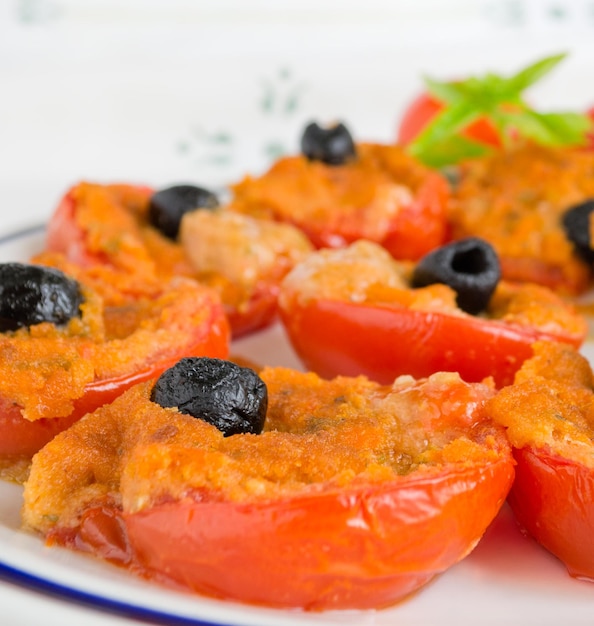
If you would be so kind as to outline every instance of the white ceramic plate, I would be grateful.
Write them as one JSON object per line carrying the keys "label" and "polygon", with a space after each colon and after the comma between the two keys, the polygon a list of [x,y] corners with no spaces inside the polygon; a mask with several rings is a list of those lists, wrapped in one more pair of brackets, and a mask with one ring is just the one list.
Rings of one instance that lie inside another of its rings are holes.
{"label": "white ceramic plate", "polygon": [[[219,601],[167,590],[139,579],[127,572],[93,558],[56,547],[46,548],[40,538],[21,530],[19,517],[22,489],[15,485],[0,482],[0,579],[33,592],[26,596],[29,610],[38,605],[46,611],[45,599],[47,595],[84,607],[82,615],[91,618],[102,612],[112,620],[128,617],[138,621],[156,624],[204,626],[307,626],[318,625],[387,626],[396,624],[410,626],[456,624],[460,626],[483,624],[514,626],[540,625],[592,625],[594,617],[594,584],[570,578],[560,562],[519,531],[509,510],[504,508],[475,550],[468,557],[411,598],[397,606],[379,611],[330,612],[314,614],[292,611],[271,610]],[[275,327],[237,342],[233,352],[271,364],[299,367],[298,362],[279,327]],[[0,238],[0,262],[27,259],[43,245],[43,227],[39,226]],[[10,616],[12,595],[2,611]],[[53,623],[51,613],[45,614],[45,623]],[[14,602],[23,600],[17,593]]]}
{"label": "white ceramic plate", "polygon": [[[0,4],[0,261],[26,259],[42,245],[42,227],[3,239],[2,234],[45,220],[67,186],[80,180],[142,182],[157,186],[189,181],[212,187],[264,169],[279,152],[294,150],[305,122],[344,119],[357,140],[392,141],[400,114],[422,86],[421,75],[444,79],[490,70],[508,74],[541,57],[567,49],[572,56],[529,96],[545,110],[584,108],[592,104],[591,74],[594,55],[594,16],[590,0],[398,0],[98,0],[14,0]],[[0,624],[10,626],[116,626],[133,620],[156,623],[279,626],[322,624],[430,626],[594,624],[594,585],[571,580],[560,563],[518,532],[506,509],[470,557],[402,605],[380,612],[307,614],[261,610],[177,594],[151,586],[109,565],[61,549],[44,547],[39,539],[19,531],[20,487],[0,484]],[[240,341],[235,350],[272,364],[298,365],[279,327]]]}

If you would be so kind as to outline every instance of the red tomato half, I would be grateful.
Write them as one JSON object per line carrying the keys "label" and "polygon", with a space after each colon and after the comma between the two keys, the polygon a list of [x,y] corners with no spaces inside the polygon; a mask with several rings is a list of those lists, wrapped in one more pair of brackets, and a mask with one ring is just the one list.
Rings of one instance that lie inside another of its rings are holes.
{"label": "red tomato half", "polygon": [[[403,206],[390,218],[389,226],[383,237],[377,241],[397,259],[418,259],[448,240],[450,235],[446,217],[446,209],[449,193],[445,180],[435,173],[427,172],[425,179],[416,192],[410,203]],[[367,215],[355,212],[350,215],[343,215],[339,228],[333,224],[329,225],[311,224],[296,217],[291,222],[303,231],[317,248],[337,248],[346,246],[365,237]]]}
{"label": "red tomato half", "polygon": [[[485,405],[495,394],[491,385],[466,383],[455,374],[439,374],[424,380],[407,379],[387,388],[360,377],[324,381],[314,374],[267,367],[260,373],[269,393],[266,422],[261,434],[240,433],[225,437],[208,423],[151,401],[151,384],[138,385],[59,435],[35,456],[24,494],[23,519],[28,528],[41,532],[49,542],[90,552],[158,582],[210,596],[253,604],[310,610],[380,608],[402,599],[469,554],[498,512],[510,489],[514,473],[511,449],[503,428],[486,416]],[[88,475],[96,476],[93,493],[88,490]]]}
{"label": "red tomato half", "polygon": [[[98,379],[86,385],[83,395],[73,401],[74,407],[70,415],[63,417],[43,418],[32,421],[25,419],[21,414],[21,407],[5,398],[0,398],[0,458],[8,459],[31,456],[60,432],[88,413],[105,404],[110,403],[127,389],[136,384],[157,377],[180,359],[187,356],[208,356],[222,358],[228,357],[229,328],[219,302],[213,296],[209,301],[206,297],[198,304],[210,307],[202,325],[196,327],[188,335],[185,343],[170,346],[166,352],[151,354],[144,368],[116,377]],[[177,323],[173,318],[169,323],[173,325]]]}
{"label": "red tomato half", "polygon": [[440,174],[427,168],[408,155],[399,146],[368,143],[358,143],[357,157],[338,166],[308,160],[302,156],[291,156],[280,159],[259,178],[248,176],[232,187],[233,197],[228,206],[230,210],[249,215],[254,215],[289,223],[303,231],[317,248],[341,248],[361,239],[371,240],[385,247],[397,259],[418,259],[448,239],[450,232],[447,218],[448,184]]}
{"label": "red tomato half", "polygon": [[[77,222],[77,204],[74,194],[76,187],[72,187],[62,198],[48,223],[46,233],[46,245],[48,250],[65,254],[70,261],[85,268],[98,263],[108,263],[109,259],[106,255],[92,249],[88,242],[88,234]],[[121,185],[119,187],[123,193],[127,191],[130,196],[148,201],[153,192],[152,188],[145,186]]]}
{"label": "red tomato half", "polygon": [[510,385],[516,372],[524,361],[532,355],[531,343],[539,339],[560,340],[579,347],[585,337],[552,335],[534,328],[524,328],[476,317],[459,316],[372,304],[325,300],[318,300],[302,304],[294,300],[287,309],[281,309],[282,320],[291,342],[297,353],[307,367],[325,377],[364,374],[373,379],[387,384],[399,375],[408,374],[421,378],[437,371],[457,371],[466,381],[479,381],[492,375],[497,386]]}
{"label": "red tomato half", "polygon": [[572,577],[594,579],[594,470],[575,461],[558,456],[544,449],[528,447],[513,451],[517,463],[516,478],[508,501],[520,524],[543,546],[563,561]]}
{"label": "red tomato half", "polygon": [[[75,186],[63,197],[48,223],[46,239],[46,251],[64,254],[69,261],[84,268],[104,265],[126,274],[133,270],[138,272],[137,276],[128,280],[128,296],[134,297],[137,292],[142,292],[143,270],[141,265],[150,266],[151,280],[164,281],[177,274],[195,277],[195,273],[176,242],[167,242],[168,248],[163,255],[175,247],[175,260],[152,257],[155,252],[144,247],[141,237],[131,245],[121,258],[102,247],[95,239],[100,240],[101,233],[95,232],[103,227],[96,222],[90,227],[81,224],[78,215],[77,187]],[[233,297],[233,302],[227,302],[227,292],[223,288],[222,299],[235,338],[268,326],[277,316],[276,296],[278,291],[278,281],[262,281],[255,293],[249,298],[237,303]],[[109,185],[115,191],[125,209],[129,209],[134,221],[145,225],[146,205],[154,190],[146,186],[130,185]],[[138,262],[133,261],[134,248],[143,256]],[[218,279],[214,278],[212,286],[217,290],[220,286]],[[232,285],[229,292],[234,292]]]}
{"label": "red tomato half", "polygon": [[[400,145],[407,145],[413,141],[435,117],[439,113],[443,110],[444,105],[428,94],[424,93],[416,98],[406,109],[401,119],[398,130],[397,140]],[[502,146],[500,135],[494,125],[486,118],[479,118],[465,129],[463,134],[468,138],[490,146],[498,147]]]}
{"label": "red tomato half", "polygon": [[594,454],[594,434],[592,417],[594,413],[594,374],[588,360],[577,351],[563,344],[540,342],[534,345],[534,356],[526,362],[516,376],[514,384],[503,389],[486,403],[487,414],[496,422],[506,427],[507,437],[512,446],[516,464],[516,478],[509,496],[509,503],[521,526],[543,546],[563,562],[572,576],[594,580],[594,469],[592,461]]}

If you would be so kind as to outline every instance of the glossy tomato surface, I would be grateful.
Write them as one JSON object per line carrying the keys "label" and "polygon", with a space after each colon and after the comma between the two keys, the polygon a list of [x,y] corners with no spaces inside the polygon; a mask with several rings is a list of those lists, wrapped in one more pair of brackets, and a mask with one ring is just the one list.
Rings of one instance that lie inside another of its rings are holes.
{"label": "glossy tomato surface", "polygon": [[472,549],[498,511],[511,485],[514,467],[503,452],[500,459],[449,466],[412,474],[390,484],[321,492],[277,501],[246,504],[223,502],[200,502],[190,498],[177,502],[167,502],[125,517],[129,538],[137,559],[148,575],[210,595],[278,607],[300,607],[310,610],[350,608],[377,608],[400,600],[461,559]]}
{"label": "glossy tomato surface", "polygon": [[594,580],[594,470],[576,461],[562,457],[542,448],[529,447],[513,450],[516,461],[516,478],[508,500],[513,511],[521,525],[541,544],[563,562],[572,576]]}
{"label": "glossy tomato surface", "polygon": [[[435,248],[444,244],[451,237],[446,212],[449,191],[442,176],[435,176],[428,174],[426,179],[419,189],[409,205],[398,211],[385,238],[379,243],[386,248],[395,259],[420,259]],[[354,237],[353,242],[362,237]]]}
{"label": "glossy tomato surface", "polygon": [[44,418],[33,421],[25,419],[21,413],[21,407],[5,398],[0,398],[0,429],[2,436],[0,440],[0,457],[30,457],[40,449],[56,435],[80,418],[82,414],[74,412],[70,416],[55,418]]}
{"label": "glossy tomato surface", "polygon": [[303,304],[294,301],[281,311],[282,320],[294,349],[307,367],[328,378],[338,375],[354,375],[363,374],[386,385],[399,375],[426,376],[438,371],[457,371],[465,381],[474,382],[492,376],[498,387],[512,383],[514,375],[524,361],[532,355],[531,343],[539,339],[561,340],[579,346],[584,337],[551,335],[533,328],[523,328],[475,317],[459,316],[380,305],[319,299]]}

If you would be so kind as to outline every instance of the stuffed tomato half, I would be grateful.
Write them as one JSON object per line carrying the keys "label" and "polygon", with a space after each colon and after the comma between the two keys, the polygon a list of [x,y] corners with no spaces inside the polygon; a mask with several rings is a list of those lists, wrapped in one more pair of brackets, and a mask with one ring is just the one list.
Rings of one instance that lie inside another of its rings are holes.
{"label": "stuffed tomato half", "polygon": [[[399,601],[466,556],[472,550],[503,503],[513,480],[513,461],[503,430],[485,417],[484,404],[495,392],[490,385],[463,382],[456,374],[437,374],[421,381],[406,376],[385,387],[363,377],[322,380],[316,374],[269,367],[259,373],[216,359],[183,359],[155,382],[138,385],[59,435],[35,457],[25,492],[24,523],[54,543],[91,552],[161,583],[220,598],[273,607],[295,607],[311,610],[381,607]],[[253,415],[248,424],[236,425],[239,415]],[[86,477],[91,473],[97,480],[90,491]]]}
{"label": "stuffed tomato half", "polygon": [[506,427],[508,437],[513,446],[516,465],[516,476],[509,498],[510,505],[521,526],[543,546],[563,562],[572,576],[594,581],[594,393],[594,380],[590,366],[585,358],[569,346],[551,343],[535,344],[535,356],[525,363],[518,373],[514,384],[502,390],[488,404],[488,412],[492,418]]}
{"label": "stuffed tomato half", "polygon": [[500,281],[496,255],[485,241],[469,238],[443,247],[426,256],[417,264],[405,264],[394,261],[379,246],[362,240],[343,250],[323,250],[312,255],[289,274],[283,282],[279,299],[282,320],[292,345],[307,367],[325,377],[364,374],[385,384],[400,375],[426,376],[437,371],[457,371],[467,381],[478,381],[491,376],[498,386],[509,384],[524,360],[532,355],[532,343],[539,339],[557,340],[577,346],[583,342],[587,330],[585,320],[568,304],[548,289],[534,285],[516,285]]}
{"label": "stuffed tomato half", "polygon": [[0,299],[0,425],[3,434],[0,443],[0,464],[9,473],[24,463],[57,433],[97,407],[110,402],[133,384],[153,378],[184,356],[205,355],[224,357],[228,354],[229,328],[220,301],[215,293],[188,279],[177,279],[155,291],[150,299],[137,299],[124,305],[105,307],[103,301],[89,285],[52,267],[30,264],[9,263],[0,265],[3,287]]}
{"label": "stuffed tomato half", "polygon": [[258,216],[292,224],[305,233],[316,247],[343,247],[363,237],[380,244],[398,259],[417,259],[446,241],[450,234],[446,209],[449,193],[447,181],[438,172],[428,169],[398,146],[355,142],[345,124],[323,127],[314,122],[306,127],[301,138],[301,153],[280,158],[260,177],[247,176],[232,186],[232,198],[228,208],[243,214]]}
{"label": "stuffed tomato half", "polygon": [[[126,185],[103,185],[83,182],[75,186],[64,196],[49,222],[46,255],[40,255],[40,261],[46,262],[47,253],[62,253],[70,263],[87,269],[90,273],[100,277],[101,294],[108,299],[141,297],[152,293],[155,285],[179,276],[191,278],[215,290],[220,296],[235,337],[254,331],[271,323],[277,315],[278,283],[290,269],[310,252],[312,247],[305,235],[291,226],[229,212],[219,205],[218,198],[211,192],[200,187],[184,184],[156,190],[144,186]],[[111,283],[117,285],[117,290],[110,288]]]}

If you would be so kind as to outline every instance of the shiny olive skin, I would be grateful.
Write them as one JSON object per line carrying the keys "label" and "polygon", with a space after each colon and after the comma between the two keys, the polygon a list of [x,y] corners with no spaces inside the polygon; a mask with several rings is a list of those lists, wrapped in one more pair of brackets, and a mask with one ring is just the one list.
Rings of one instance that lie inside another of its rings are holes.
{"label": "shiny olive skin", "polygon": [[80,315],[80,307],[83,302],[83,297],[78,282],[56,269],[47,267],[20,263],[2,263],[0,267],[0,332],[11,331],[45,322],[49,322],[58,325],[64,325],[71,319]]}
{"label": "shiny olive skin", "polygon": [[498,257],[492,246],[487,242],[479,238],[469,237],[443,246],[428,254],[419,261],[414,270],[412,280],[412,287],[422,287],[437,283],[443,283],[454,289],[457,295],[457,305],[466,312],[472,314],[477,314],[485,310],[494,291],[501,277],[501,271]]}
{"label": "shiny olive skin", "polygon": [[341,123],[328,127],[321,127],[316,123],[312,122],[304,130],[301,140],[301,153],[310,160],[323,162],[330,165],[341,165],[356,157],[356,148],[352,137],[345,125]]}
{"label": "shiny olive skin", "polygon": [[205,357],[188,357],[181,360],[162,374],[155,383],[151,393],[151,400],[163,407],[176,407],[180,412],[203,420],[215,426],[226,436],[242,433],[261,434],[264,425],[268,403],[268,394],[266,385],[254,370],[220,359]]}
{"label": "shiny olive skin", "polygon": [[213,209],[219,206],[219,200],[213,192],[203,188],[187,184],[181,184],[162,189],[154,193],[150,199],[148,216],[150,223],[169,239],[175,240],[178,235],[181,221],[185,213],[201,208],[208,209]]}
{"label": "shiny olive skin", "polygon": [[572,243],[576,251],[583,260],[590,264],[594,264],[594,251],[590,235],[590,215],[594,210],[594,199],[589,199],[581,203],[571,207],[562,215],[562,225],[567,237]]}

